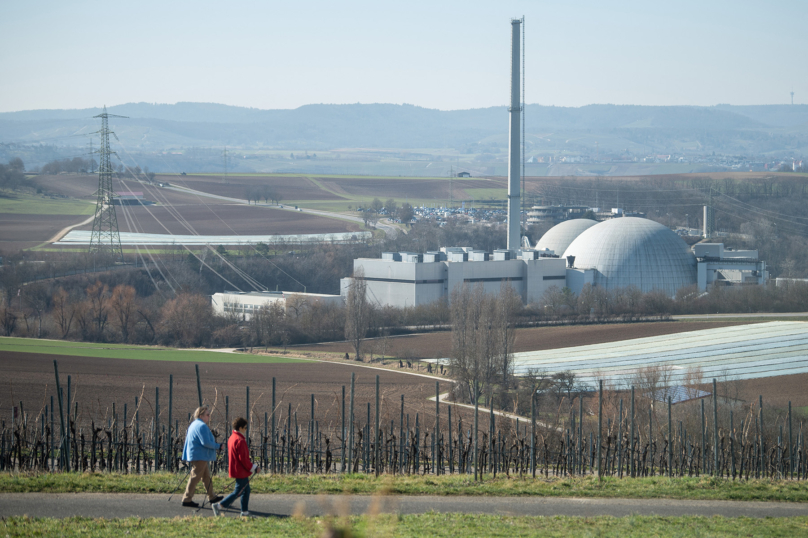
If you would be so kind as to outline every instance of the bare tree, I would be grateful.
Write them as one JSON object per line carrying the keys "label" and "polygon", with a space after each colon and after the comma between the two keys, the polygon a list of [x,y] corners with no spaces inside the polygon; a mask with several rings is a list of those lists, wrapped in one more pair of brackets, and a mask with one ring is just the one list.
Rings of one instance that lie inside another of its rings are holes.
{"label": "bare tree", "polygon": [[362,343],[366,336],[370,321],[370,306],[367,301],[366,292],[367,283],[364,279],[364,272],[359,268],[354,274],[349,287],[346,301],[345,338],[351,342],[355,351],[355,359],[358,361],[362,359]]}
{"label": "bare tree", "polygon": [[2,326],[5,336],[11,336],[16,328],[17,317],[10,307],[8,302],[0,299],[0,323]]}
{"label": "bare tree", "polygon": [[124,285],[118,285],[113,290],[109,303],[114,315],[114,321],[121,334],[121,340],[127,344],[130,340],[132,330],[136,321],[136,294],[135,290],[132,286]]}
{"label": "bare tree", "polygon": [[53,305],[53,309],[52,314],[55,321],[60,330],[62,339],[66,338],[69,334],[75,315],[74,303],[70,299],[68,294],[61,286],[54,294],[52,299]]}
{"label": "bare tree", "polygon": [[107,323],[109,314],[108,301],[109,303],[109,293],[108,286],[96,280],[95,284],[90,285],[87,289],[88,305],[93,326],[95,339],[101,339]]}
{"label": "bare tree", "polygon": [[521,299],[516,293],[511,285],[506,281],[501,284],[500,292],[496,300],[496,312],[497,334],[499,368],[501,371],[503,388],[507,388],[513,371],[513,354],[515,342],[515,318],[522,305]]}

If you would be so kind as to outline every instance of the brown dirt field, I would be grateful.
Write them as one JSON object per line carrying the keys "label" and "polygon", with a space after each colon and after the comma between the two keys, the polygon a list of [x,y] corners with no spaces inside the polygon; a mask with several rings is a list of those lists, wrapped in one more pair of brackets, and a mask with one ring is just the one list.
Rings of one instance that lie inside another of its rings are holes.
{"label": "brown dirt field", "polygon": [[76,215],[13,214],[0,214],[0,243],[35,242],[40,243],[49,239],[61,230],[66,227],[86,219],[88,216]]}
{"label": "brown dirt field", "polygon": [[[32,184],[42,188],[49,192],[79,199],[91,199],[98,186],[98,175],[41,175],[33,177],[29,180]],[[130,190],[128,189],[120,189],[115,185],[115,190]],[[143,190],[134,188],[131,190]]]}
{"label": "brown dirt field", "polygon": [[[427,199],[431,198],[444,199],[448,198],[450,194],[450,183],[447,178],[439,179],[387,178],[323,178],[317,180],[326,187],[334,192],[343,193],[349,197],[359,197],[376,196],[383,200],[387,198],[393,198],[403,202],[405,198],[413,199]],[[464,191],[465,188],[479,189],[504,188],[504,182],[495,180],[463,180],[455,179],[452,183],[453,194],[454,198],[473,198]]]}
{"label": "brown dirt field", "polygon": [[[808,406],[808,374],[795,374],[786,376],[778,376],[740,381],[730,383],[737,383],[737,397],[745,402],[757,404],[760,395],[762,395],[764,408],[775,407],[787,410],[788,402],[791,401],[793,407],[803,407]],[[729,394],[734,394],[735,386],[729,389]],[[705,390],[712,391],[711,387],[705,387]]]}
{"label": "brown dirt field", "polygon": [[184,176],[168,175],[156,175],[155,181],[167,181],[173,185],[189,188],[221,196],[240,198],[245,198],[248,189],[260,186],[268,186],[276,190],[283,196],[283,200],[340,200],[340,196],[331,193],[323,189],[306,177],[250,176],[237,176],[229,175],[227,183],[222,183],[221,177],[215,176],[191,175]]}
{"label": "brown dirt field", "polygon": [[[533,351],[603,343],[632,339],[723,327],[748,324],[744,322],[683,322],[673,321],[671,322],[650,322],[644,323],[523,328],[516,331],[515,352]],[[392,337],[388,339],[385,356],[424,358],[437,358],[450,356],[451,348],[451,336],[449,332],[436,332]],[[343,353],[354,353],[351,344],[347,342],[334,342],[329,343],[294,346],[290,349],[304,351]],[[375,354],[380,354],[383,343],[381,339],[370,339],[366,343],[368,353],[372,349]]]}
{"label": "brown dirt field", "polygon": [[[600,176],[599,180],[606,184],[611,181],[634,182],[651,180],[663,184],[667,182],[680,181],[694,179],[702,179],[721,180],[728,178],[737,181],[754,181],[772,177],[778,179],[785,178],[798,181],[805,176],[791,173],[771,172],[706,172],[704,173],[647,175],[627,176]],[[536,176],[525,178],[526,190],[530,192],[540,192],[543,184],[547,182],[555,182],[566,180],[591,180],[593,176]]]}
{"label": "brown dirt field", "polygon": [[[334,233],[359,230],[359,224],[302,213],[269,208],[222,203],[210,203],[206,205],[196,204],[178,204],[173,206],[199,235],[240,235]],[[193,235],[174,215],[168,208],[161,206],[127,206],[116,208],[120,231],[137,231],[145,233],[167,233],[160,223],[166,226],[172,234]],[[92,223],[77,229],[92,230]],[[132,225],[136,230],[129,230]]]}
{"label": "brown dirt field", "polygon": [[[230,418],[246,414],[246,386],[250,386],[250,400],[253,411],[253,421],[263,426],[263,414],[270,411],[272,378],[276,377],[276,396],[279,417],[287,417],[290,402],[303,431],[310,412],[311,394],[315,394],[315,414],[322,429],[339,424],[341,409],[341,386],[346,386],[346,408],[349,400],[351,371],[356,373],[355,415],[361,424],[366,424],[367,404],[375,401],[375,375],[380,376],[383,424],[394,418],[398,424],[401,394],[405,395],[405,411],[413,424],[417,412],[427,417],[427,426],[433,425],[435,404],[426,399],[435,395],[435,383],[438,379],[364,367],[311,361],[304,363],[270,364],[199,364],[204,403],[212,404],[218,390],[217,412],[213,415],[213,426],[221,431],[224,427],[225,397],[229,397]],[[183,425],[198,403],[194,365],[188,362],[177,362],[96,358],[5,352],[0,355],[0,407],[8,409],[22,401],[24,409],[32,415],[37,414],[55,393],[53,359],[58,360],[60,379],[66,395],[67,375],[71,376],[72,396],[79,404],[80,423],[87,426],[91,418],[98,422],[111,412],[111,406],[114,401],[120,417],[126,402],[131,418],[135,401],[145,386],[140,414],[141,426],[152,419],[155,396],[155,387],[159,387],[161,420],[167,420],[169,374],[174,376],[174,417]],[[443,380],[440,392],[447,391],[451,382]],[[452,416],[461,410],[467,421],[470,414],[457,407]],[[446,421],[446,408],[441,404],[442,420]]]}

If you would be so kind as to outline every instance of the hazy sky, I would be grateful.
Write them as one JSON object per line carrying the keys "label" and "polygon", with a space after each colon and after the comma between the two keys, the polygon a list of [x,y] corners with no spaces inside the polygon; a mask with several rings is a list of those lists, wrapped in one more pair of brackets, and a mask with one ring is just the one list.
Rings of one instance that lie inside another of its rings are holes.
{"label": "hazy sky", "polygon": [[179,101],[212,102],[260,108],[292,108],[311,103],[408,103],[430,108],[463,109],[507,104],[509,91],[510,17],[526,16],[526,102],[562,106],[578,106],[595,103],[658,105],[766,104],[787,103],[793,86],[796,103],[808,103],[808,0],[686,0],[659,2],[651,0],[439,1],[208,1],[139,0],[135,2],[3,0],[0,6],[0,111],[51,108],[80,108],[136,102],[173,103]]}

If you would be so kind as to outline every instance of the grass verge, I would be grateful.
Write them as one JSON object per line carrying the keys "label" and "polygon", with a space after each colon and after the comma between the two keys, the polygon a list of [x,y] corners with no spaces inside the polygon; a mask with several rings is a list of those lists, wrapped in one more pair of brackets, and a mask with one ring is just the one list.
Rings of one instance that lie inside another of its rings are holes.
{"label": "grass verge", "polygon": [[[662,477],[629,479],[605,478],[600,482],[592,477],[558,479],[497,478],[475,483],[472,476],[384,476],[378,479],[372,476],[354,474],[349,476],[297,475],[289,476],[259,475],[251,481],[252,493],[315,494],[351,494],[370,495],[383,491],[388,494],[405,495],[537,496],[558,497],[621,498],[657,498],[702,500],[808,502],[808,490],[804,482],[764,480],[734,481],[710,478],[666,478]],[[141,493],[171,493],[178,482],[178,474],[158,473],[146,475],[126,475],[114,473],[86,473],[20,474],[0,473],[0,491],[8,493],[40,492],[47,493],[90,492]],[[230,480],[222,476],[214,478],[214,483],[222,487]]]}
{"label": "grass verge", "polygon": [[[731,537],[744,536],[784,537],[805,536],[808,531],[808,517],[754,519],[750,518],[629,516],[620,518],[606,516],[589,518],[567,517],[523,517],[429,513],[420,515],[387,515],[334,518],[262,518],[210,517],[162,518],[89,519],[77,517],[62,519],[18,517],[3,518],[0,522],[0,534],[10,537],[27,536],[156,536],[179,537],[234,536],[272,536],[276,537],[327,536],[445,537],[464,536],[506,537],[555,536],[606,536],[646,538],[652,536],[680,537],[703,536]],[[342,530],[345,534],[327,534],[328,529]]]}
{"label": "grass verge", "polygon": [[93,343],[8,337],[0,337],[0,352],[19,352],[102,358],[171,361],[206,363],[259,363],[266,364],[304,362],[293,358],[241,353],[227,353],[197,350],[184,350],[155,346],[140,346],[121,344],[99,344]]}

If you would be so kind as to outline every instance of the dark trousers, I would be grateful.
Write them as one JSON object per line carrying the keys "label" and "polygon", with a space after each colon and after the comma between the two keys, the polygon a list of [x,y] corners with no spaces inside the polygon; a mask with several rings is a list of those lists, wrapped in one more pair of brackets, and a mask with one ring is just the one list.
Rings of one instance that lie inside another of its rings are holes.
{"label": "dark trousers", "polygon": [[222,507],[227,508],[241,495],[241,511],[244,512],[248,511],[250,491],[249,477],[247,478],[236,478],[236,485],[234,491],[226,497],[219,503]]}

